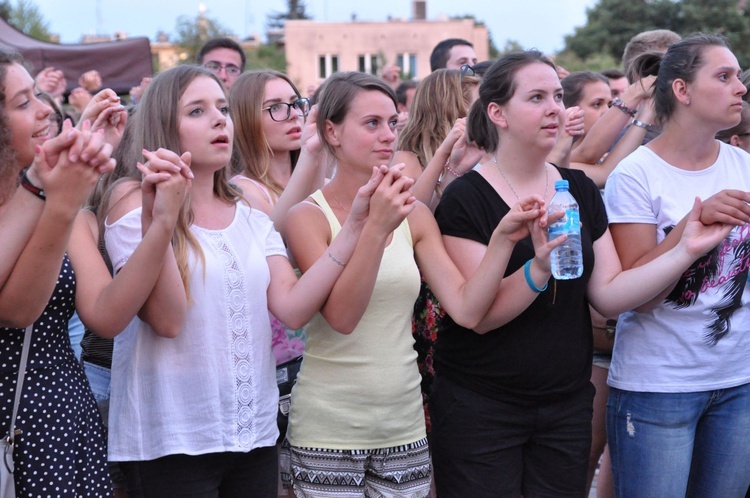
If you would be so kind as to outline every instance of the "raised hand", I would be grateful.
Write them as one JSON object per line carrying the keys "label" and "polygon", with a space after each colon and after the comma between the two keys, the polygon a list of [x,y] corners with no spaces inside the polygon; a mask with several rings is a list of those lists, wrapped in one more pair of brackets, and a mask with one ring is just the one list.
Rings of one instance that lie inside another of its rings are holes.
{"label": "raised hand", "polygon": [[71,92],[68,97],[69,104],[76,112],[81,113],[85,110],[86,107],[92,99],[92,95],[88,91],[81,87],[75,87]]}
{"label": "raised hand", "polygon": [[[113,149],[112,145],[106,142],[104,131],[100,130],[95,132],[91,130],[91,123],[87,120],[82,125],[80,130],[70,130],[66,136],[73,134],[76,138],[68,150],[70,160],[83,162],[103,173],[114,169],[115,163],[111,156]],[[64,124],[62,135],[66,130],[66,124]],[[45,143],[46,147],[49,141]]]}
{"label": "raised hand", "polygon": [[750,221],[750,192],[739,190],[726,189],[721,191],[702,202],[699,219],[705,225],[711,225],[715,223],[728,224],[738,226],[746,224]]}
{"label": "raised hand", "polygon": [[118,96],[112,89],[105,89],[95,94],[82,113],[78,125],[79,129],[87,119],[92,123],[91,128],[92,131],[104,130],[105,134],[105,141],[115,148],[119,145],[127,118],[127,113]]}
{"label": "raised hand", "polygon": [[[100,174],[97,168],[92,167],[83,161],[71,159],[69,149],[64,149],[58,152],[53,166],[51,167],[47,152],[47,148],[43,146],[37,146],[34,162],[31,169],[39,180],[44,189],[47,205],[53,205],[73,216],[82,208],[99,180]],[[96,136],[91,139],[95,141],[102,139]]]}
{"label": "raised hand", "polygon": [[102,86],[102,80],[101,76],[99,72],[95,70],[91,70],[86,72],[81,75],[78,82],[81,87],[90,92],[94,92],[99,90]]}
{"label": "raised hand", "polygon": [[191,156],[188,151],[181,156],[162,154],[162,158],[155,153],[144,151],[144,156],[148,158],[146,164],[136,163],[142,177],[142,199],[143,219],[150,223],[155,221],[162,222],[170,229],[174,229],[179,213],[191,184],[191,180],[182,173],[185,166],[189,170]]}
{"label": "raised hand", "polygon": [[372,196],[381,182],[388,172],[388,167],[384,165],[377,167],[373,167],[373,172],[368,182],[363,186],[359,188],[353,201],[348,220],[360,227],[366,220],[369,213],[370,201]]}
{"label": "raised hand", "polygon": [[726,238],[736,223],[731,223],[715,222],[708,225],[702,222],[702,216],[705,204],[702,205],[700,198],[696,197],[681,238],[679,243],[684,245],[688,253],[697,258],[703,255],[714,248]]}
{"label": "raised hand", "polygon": [[317,131],[317,125],[318,105],[313,105],[306,119],[303,127],[300,142],[301,140],[301,148],[311,154],[316,155],[321,152],[322,146]]}
{"label": "raised hand", "polygon": [[473,142],[468,142],[467,135],[464,128],[459,134],[458,138],[452,148],[449,160],[449,165],[451,169],[460,175],[464,174],[476,166],[484,155],[484,151]]}
{"label": "raised hand", "polygon": [[401,82],[400,73],[400,68],[395,64],[390,63],[384,66],[381,71],[381,76],[384,81],[395,90]]}
{"label": "raised hand", "polygon": [[414,180],[401,174],[405,164],[401,163],[390,168],[378,185],[370,200],[368,223],[371,222],[388,234],[395,230],[414,208],[416,200],[410,190]]}
{"label": "raised hand", "polygon": [[41,90],[49,94],[54,99],[59,99],[65,92],[67,85],[63,72],[52,67],[47,67],[38,73],[35,79],[36,86]]}
{"label": "raised hand", "polygon": [[502,234],[510,240],[515,243],[525,238],[530,235],[532,223],[539,223],[541,218],[546,216],[545,203],[542,197],[538,195],[533,195],[521,200],[513,206],[507,214],[502,218],[495,231]]}
{"label": "raised hand", "polygon": [[585,111],[578,106],[573,106],[565,109],[565,132],[572,137],[577,137],[582,135],[584,131],[584,119]]}

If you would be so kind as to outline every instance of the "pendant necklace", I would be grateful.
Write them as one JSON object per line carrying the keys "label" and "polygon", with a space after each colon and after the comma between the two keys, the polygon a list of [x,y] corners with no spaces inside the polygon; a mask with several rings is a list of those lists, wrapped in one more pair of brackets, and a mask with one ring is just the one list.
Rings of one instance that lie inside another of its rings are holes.
{"label": "pendant necklace", "polygon": [[[497,170],[503,178],[515,196],[520,202],[520,197],[501,169],[497,161],[497,157],[493,154],[493,160]],[[545,162],[545,188],[543,200],[547,203],[547,199],[549,184],[549,174],[547,166]]]}
{"label": "pendant necklace", "polygon": [[[520,202],[520,197],[508,179],[503,172],[498,163],[496,155],[493,155],[493,160],[497,170],[503,178],[515,196]],[[545,185],[544,200],[546,204],[547,199],[549,184],[549,169],[545,162]],[[553,289],[553,295],[552,304],[554,305],[556,300],[557,286],[557,279],[552,279],[554,280]]]}

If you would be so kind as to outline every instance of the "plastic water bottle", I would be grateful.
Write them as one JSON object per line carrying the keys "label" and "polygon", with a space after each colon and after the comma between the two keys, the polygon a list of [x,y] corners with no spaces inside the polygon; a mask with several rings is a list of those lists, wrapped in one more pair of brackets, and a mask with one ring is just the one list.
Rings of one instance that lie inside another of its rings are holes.
{"label": "plastic water bottle", "polygon": [[556,192],[550,202],[548,213],[564,211],[565,215],[550,225],[548,231],[549,241],[563,235],[567,235],[567,239],[564,243],[553,250],[550,256],[551,260],[551,270],[554,278],[560,280],[566,280],[578,278],[582,275],[583,269],[579,206],[575,199],[569,192],[569,182],[565,180],[559,180],[554,183]]}

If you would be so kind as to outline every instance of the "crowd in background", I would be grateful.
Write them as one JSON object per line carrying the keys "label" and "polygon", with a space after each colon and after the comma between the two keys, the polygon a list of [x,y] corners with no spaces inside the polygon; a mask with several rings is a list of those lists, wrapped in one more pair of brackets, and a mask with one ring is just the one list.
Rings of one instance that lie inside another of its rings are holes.
{"label": "crowd in background", "polygon": [[[626,47],[620,69],[569,72],[536,50],[513,52],[496,61],[477,61],[471,42],[449,38],[434,47],[430,74],[420,81],[401,81],[396,66],[385,66],[380,76],[341,71],[303,93],[285,73],[269,70],[245,71],[245,53],[231,38],[211,39],[200,49],[196,63],[169,69],[132,89],[128,100],[105,88],[96,69],[85,73],[68,96],[62,72],[52,67],[29,71],[18,54],[0,52],[0,322],[0,417],[18,496],[215,497],[587,497],[595,478],[598,497],[744,497],[750,485],[750,307],[744,294],[750,269],[750,109],[747,77],[722,36],[655,30],[636,35]],[[548,209],[556,187],[564,182],[579,205],[583,275],[567,281],[551,277],[550,255],[566,238],[549,239],[546,228],[564,214]],[[15,401],[19,370],[26,372],[19,401]]]}

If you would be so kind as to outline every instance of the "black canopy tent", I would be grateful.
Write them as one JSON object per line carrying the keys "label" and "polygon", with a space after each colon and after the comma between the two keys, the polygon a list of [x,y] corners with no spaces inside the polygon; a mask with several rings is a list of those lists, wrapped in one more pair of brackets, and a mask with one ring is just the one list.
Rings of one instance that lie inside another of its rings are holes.
{"label": "black canopy tent", "polygon": [[62,70],[67,82],[69,91],[78,86],[78,79],[84,72],[95,69],[101,74],[104,88],[110,88],[119,93],[126,93],[134,86],[139,85],[142,77],[153,76],[152,60],[149,40],[145,37],[132,38],[119,41],[85,44],[58,44],[41,41],[23,34],[0,17],[0,49],[14,50],[20,53],[33,68],[34,74],[49,66]]}

